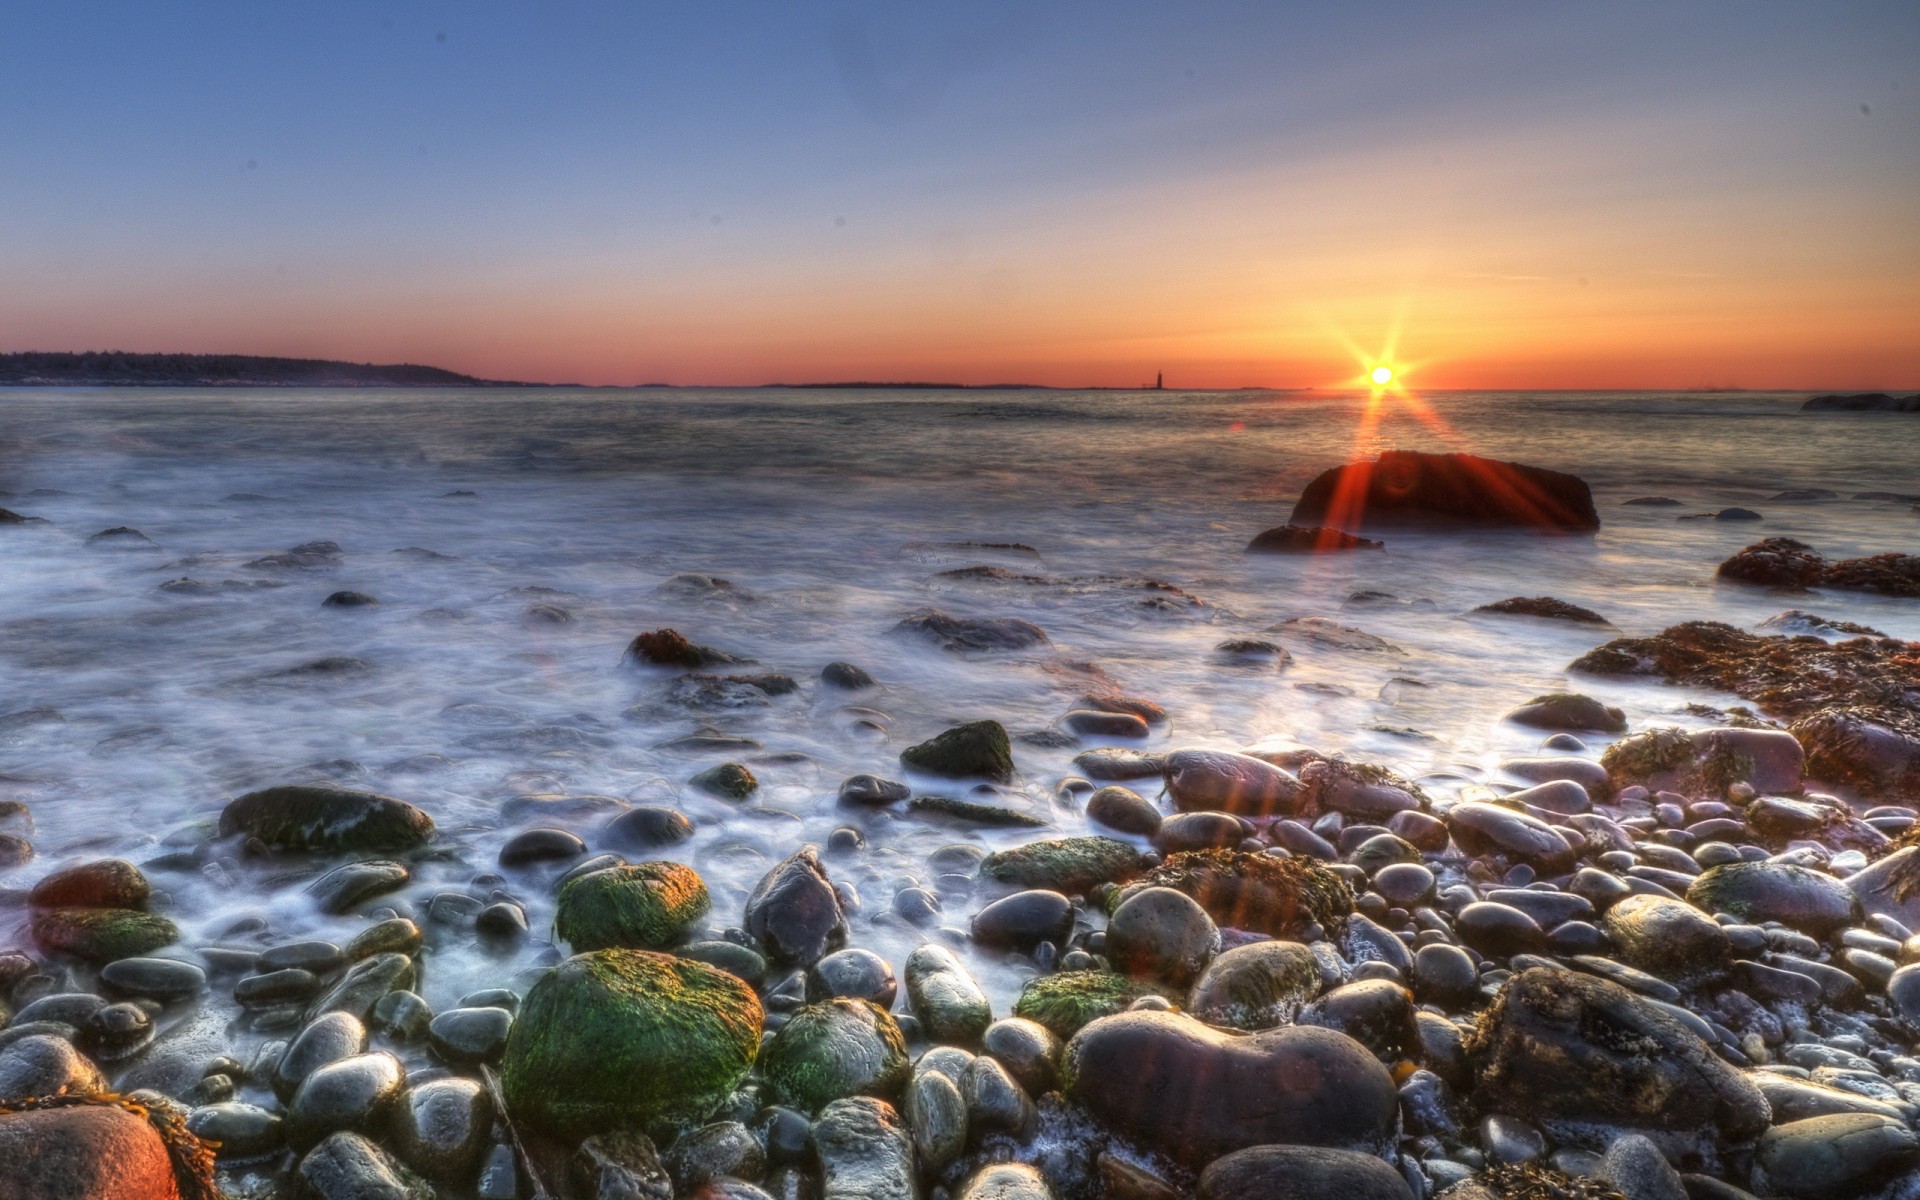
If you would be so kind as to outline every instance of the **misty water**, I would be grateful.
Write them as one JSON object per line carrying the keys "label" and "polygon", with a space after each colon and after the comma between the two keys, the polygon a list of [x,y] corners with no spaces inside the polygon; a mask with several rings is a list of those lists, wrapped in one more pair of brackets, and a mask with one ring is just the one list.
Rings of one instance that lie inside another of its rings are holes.
{"label": "misty water", "polygon": [[[1628,635],[1704,617],[1750,626],[1790,606],[1920,639],[1913,604],[1841,592],[1793,598],[1713,583],[1715,564],[1762,535],[1794,535],[1831,557],[1920,548],[1920,511],[1858,492],[1920,493],[1920,421],[1896,415],[1798,412],[1802,394],[1453,394],[1430,397],[1433,421],[1391,404],[1364,435],[1362,398],[1314,393],[485,390],[481,391],[21,390],[0,393],[0,505],[46,523],[0,527],[0,798],[28,805],[36,858],[0,876],[0,946],[24,944],[22,890],[63,863],[111,854],[145,864],[183,946],[351,938],[366,916],[323,917],[302,890],[304,866],[204,845],[223,804],[273,783],[326,781],[393,794],[429,811],[440,834],[405,891],[369,901],[425,919],[436,893],[508,894],[527,905],[535,935],[504,956],[432,925],[419,988],[437,1008],[483,986],[525,986],[562,953],[549,937],[552,871],[501,872],[499,845],[540,818],[501,815],[514,796],[564,793],[679,806],[698,828],[671,856],[700,870],[714,896],[713,933],[738,922],[745,896],[773,861],[848,824],[869,844],[827,864],[861,899],[851,939],[899,964],[914,944],[964,926],[983,899],[947,880],[939,925],[915,928],[889,911],[899,887],[934,883],[927,854],[959,841],[991,849],[1034,837],[837,805],[836,787],[855,772],[903,778],[898,751],[960,721],[994,717],[1016,735],[1017,782],[991,797],[1075,834],[1089,825],[1058,788],[1076,751],[1017,740],[1053,727],[1099,676],[1171,712],[1149,747],[1238,747],[1271,735],[1394,767],[1445,795],[1538,746],[1541,735],[1500,721],[1509,706],[1569,684],[1563,668],[1612,631],[1467,613],[1501,597],[1551,595],[1599,610]],[[1250,536],[1285,520],[1302,484],[1327,466],[1389,448],[1466,449],[1575,473],[1591,483],[1605,526],[1590,538],[1487,533],[1389,533],[1386,552],[1283,559],[1242,553]],[[701,710],[676,699],[672,674],[621,660],[635,633],[665,627],[795,677],[801,690],[757,706]],[[889,630],[923,607],[1037,622],[1052,640],[1046,651],[959,658]],[[1577,680],[1640,726],[1709,724],[1685,706],[1736,701],[1691,689]],[[689,776],[726,758],[747,762],[763,785],[747,804],[728,804],[686,787]],[[1286,668],[1227,665],[1211,649],[1233,637],[1270,638],[1292,651]],[[1002,1013],[1033,963],[966,952]],[[856,696],[821,686],[820,667],[837,659],[865,666],[883,686]],[[957,582],[938,573],[980,563],[1045,580]],[[723,752],[666,746],[703,730],[756,744]],[[1759,510],[1761,523],[1675,519],[1731,505]],[[1313,636],[1296,618],[1319,616],[1378,638]],[[341,549],[299,565],[268,558],[319,540]],[[348,588],[377,598],[371,608],[323,608],[322,598]],[[597,847],[604,810],[560,821]],[[1835,500],[1770,500],[1786,489],[1830,489]],[[913,778],[925,794],[962,795],[964,784]],[[1678,498],[1678,508],[1622,507],[1646,494]],[[959,542],[1024,544],[1034,552],[956,547]]]}

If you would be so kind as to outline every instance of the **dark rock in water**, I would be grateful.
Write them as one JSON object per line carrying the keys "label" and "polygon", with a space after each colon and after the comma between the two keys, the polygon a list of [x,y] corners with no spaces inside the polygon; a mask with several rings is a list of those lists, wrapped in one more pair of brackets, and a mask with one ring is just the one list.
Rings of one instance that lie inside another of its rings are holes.
{"label": "dark rock in water", "polygon": [[1711,518],[1718,521],[1760,521],[1764,519],[1761,513],[1741,507],[1729,507],[1716,511]]}
{"label": "dark rock in water", "polygon": [[1473,612],[1523,616],[1596,626],[1611,627],[1611,622],[1593,610],[1551,597],[1515,597],[1476,607]]}
{"label": "dark rock in water", "polygon": [[372,860],[363,862],[344,864],[327,872],[314,881],[305,889],[323,913],[340,914],[348,912],[365,899],[404,887],[411,877],[405,864],[390,860]]}
{"label": "dark rock in water", "polygon": [[1036,1022],[1059,1038],[1069,1038],[1094,1020],[1126,1011],[1138,1000],[1150,996],[1167,1001],[1177,998],[1174,993],[1154,981],[1134,978],[1106,971],[1061,971],[1028,980],[1012,1009],[1017,1017]]}
{"label": "dark rock in water", "polygon": [[1649,496],[1630,499],[1622,502],[1623,506],[1672,507],[1679,506],[1681,501],[1669,497],[1659,496]]}
{"label": "dark rock in water", "polygon": [[1186,1006],[1191,1013],[1210,1024],[1251,1031],[1289,1024],[1322,987],[1318,961],[1306,947],[1295,942],[1272,940],[1236,947],[1216,956],[1193,986]]}
{"label": "dark rock in water", "polygon": [[1838,499],[1839,493],[1830,489],[1813,488],[1783,490],[1767,498],[1772,502],[1808,502]]}
{"label": "dark rock in water", "polygon": [[1412,1191],[1397,1171],[1375,1155],[1324,1147],[1271,1145],[1248,1148],[1225,1156],[1210,1164],[1199,1179],[1197,1200],[1323,1200],[1334,1196],[1344,1200],[1415,1200]]}
{"label": "dark rock in water", "polygon": [[982,720],[951,728],[931,739],[902,750],[900,760],[911,768],[947,778],[983,777],[1003,784],[1013,779],[1013,765],[1009,740],[1003,726],[998,721]]}
{"label": "dark rock in water", "polygon": [[1199,1165],[1251,1146],[1275,1144],[1379,1149],[1392,1140],[1398,1108],[1397,1090],[1389,1073],[1363,1046],[1341,1033],[1296,1025],[1237,1037],[1213,1029],[1189,1017],[1169,1012],[1127,1012],[1095,1021],[1075,1035],[1067,1050],[1062,1071],[1065,1093],[1110,1129],[1188,1164]]}
{"label": "dark rock in water", "polygon": [[860,1094],[890,1100],[899,1096],[911,1072],[903,1035],[891,1015],[868,1001],[839,997],[806,1006],[793,1013],[762,1052],[759,1068],[776,1102],[812,1114],[833,1101]]}
{"label": "dark rock in water", "polygon": [[1719,578],[1794,590],[1819,587],[1870,592],[1899,597],[1920,598],[1920,555],[1893,553],[1829,562],[1806,544],[1790,537],[1769,538],[1747,547],[1719,565],[1716,573]]}
{"label": "dark rock in water", "polygon": [[322,1066],[363,1054],[368,1047],[368,1033],[360,1018],[344,1012],[333,1012],[321,1016],[307,1025],[292,1041],[274,1066],[268,1081],[274,1092],[282,1101],[290,1100],[307,1077]]}
{"label": "dark rock in water", "polygon": [[1602,1149],[1610,1129],[1644,1132],[1675,1162],[1715,1162],[1719,1148],[1749,1140],[1766,1128],[1771,1114],[1764,1096],[1668,1010],[1609,981],[1557,969],[1533,967],[1510,978],[1467,1040],[1475,1071],[1475,1099],[1484,1111],[1521,1117],[1543,1128],[1560,1144]]}
{"label": "dark rock in water", "polygon": [[1306,800],[1306,790],[1295,776],[1260,759],[1228,751],[1182,750],[1166,756],[1165,775],[1170,796],[1178,811],[1220,811],[1248,817],[1297,816]]}
{"label": "dark rock in water", "polygon": [[764,1012],[752,990],[736,977],[702,963],[644,951],[608,950],[573,957],[546,974],[529,992],[508,1041],[500,1072],[509,1109],[531,1126],[565,1137],[614,1128],[643,1128],[655,1118],[699,1119],[720,1103],[746,1075],[758,1052]]}
{"label": "dark rock in water", "polygon": [[86,539],[88,545],[141,549],[158,548],[154,542],[140,531],[131,527],[121,526],[107,529],[92,535]]}
{"label": "dark rock in water", "polygon": [[1763,861],[1730,863],[1712,867],[1700,875],[1686,891],[1687,902],[1709,913],[1725,913],[1748,923],[1778,922],[1821,939],[1838,929],[1860,921],[1860,902],[1844,882],[1808,868],[1784,862]]}
{"label": "dark rock in water", "polygon": [[1815,1117],[1775,1126],[1763,1134],[1755,1148],[1754,1183],[1768,1195],[1800,1200],[1834,1200],[1862,1196],[1899,1177],[1911,1182],[1911,1173],[1920,1163],[1920,1139],[1901,1122],[1884,1116],[1858,1113]]}
{"label": "dark rock in water", "polygon": [[145,1049],[154,1039],[154,1021],[147,1009],[138,1003],[125,1002],[104,1006],[93,1014],[80,1030],[79,1044],[95,1061],[103,1063],[117,1063]]}
{"label": "dark rock in water", "polygon": [[39,911],[31,919],[30,930],[35,943],[46,953],[68,955],[99,965],[118,959],[142,956],[178,940],[178,928],[166,917],[133,910],[101,908],[71,908]]}
{"label": "dark rock in water", "polygon": [[506,1043],[513,1020],[512,1013],[503,1008],[491,1006],[470,1006],[450,1009],[434,1017],[428,1027],[429,1043],[442,1061],[463,1066],[496,1062]]}
{"label": "dark rock in water", "polygon": [[1113,911],[1107,929],[1106,953],[1118,971],[1124,974],[1160,980],[1176,988],[1184,988],[1196,978],[1221,947],[1219,931],[1201,904],[1186,893],[1167,887],[1134,888]]}
{"label": "dark rock in water", "polygon": [[1176,814],[1164,820],[1153,834],[1153,842],[1156,849],[1164,853],[1236,847],[1254,834],[1253,824],[1244,818],[1217,812],[1191,812]]}
{"label": "dark rock in water", "polygon": [[1149,724],[1143,717],[1130,713],[1083,709],[1068,711],[1062,721],[1067,730],[1079,736],[1130,739],[1145,739],[1149,734]]}
{"label": "dark rock in water", "polygon": [[1489,901],[1480,901],[1466,905],[1455,918],[1455,930],[1462,942],[1485,955],[1496,958],[1506,958],[1513,955],[1538,953],[1546,947],[1546,936],[1539,924],[1528,914],[1510,905]]}
{"label": "dark rock in water", "polygon": [[44,878],[30,890],[28,901],[34,908],[110,908],[133,909],[144,908],[151,891],[148,881],[136,866],[122,859],[102,859],[55,871]]}
{"label": "dark rock in water", "polygon": [[967,1045],[975,1043],[993,1020],[989,1000],[957,957],[943,946],[928,943],[915,949],[905,962],[904,973],[910,1009],[927,1036],[937,1043]]}
{"label": "dark rock in water", "polygon": [[16,866],[29,861],[33,855],[33,847],[27,839],[17,834],[0,832],[0,868]]}
{"label": "dark rock in water", "polygon": [[661,666],[691,669],[709,666],[752,662],[712,648],[695,644],[673,629],[661,629],[636,635],[627,648],[626,655],[632,661]]}
{"label": "dark rock in water", "polygon": [[323,607],[345,608],[375,606],[378,602],[374,597],[363,592],[344,590],[329,594],[322,602]]}
{"label": "dark rock in water", "polygon": [[883,806],[907,799],[911,794],[911,788],[904,783],[868,774],[862,774],[849,777],[843,782],[837,795],[841,803],[873,807]]}
{"label": "dark rock in water", "polygon": [[370,1052],[319,1066],[303,1080],[288,1105],[285,1129],[288,1142],[297,1149],[308,1149],[333,1132],[371,1133],[384,1131],[385,1118],[404,1085],[405,1071],[393,1054]]}
{"label": "dark rock in water", "polygon": [[1491,803],[1473,801],[1456,805],[1442,817],[1455,842],[1470,855],[1500,855],[1515,862],[1523,863],[1546,875],[1560,875],[1571,869],[1576,855],[1564,837],[1546,823],[1526,814]]}
{"label": "dark rock in water", "polygon": [[1122,748],[1100,748],[1085,752],[1075,757],[1074,765],[1090,779],[1120,781],[1160,776],[1164,772],[1166,756]]}
{"label": "dark rock in water", "polygon": [[956,618],[936,609],[921,609],[901,620],[891,632],[917,636],[948,652],[961,654],[1019,650],[1050,644],[1047,635],[1037,625],[1015,618]]}
{"label": "dark rock in water", "polygon": [[1254,665],[1266,663],[1284,666],[1293,661],[1290,652],[1274,643],[1260,639],[1234,638],[1219,643],[1213,648],[1216,656],[1229,665]]}
{"label": "dark rock in water", "polygon": [[1637,784],[1653,789],[1722,794],[1733,783],[1744,782],[1763,792],[1799,792],[1805,758],[1800,742],[1790,733],[1766,728],[1729,728],[1689,731],[1656,727],[1609,746],[1600,759],[1614,788]]}
{"label": "dark rock in water", "polygon": [[764,1149],[747,1126],[737,1121],[715,1121],[677,1137],[663,1160],[671,1178],[689,1194],[705,1200],[757,1200],[767,1194],[745,1183],[745,1179],[758,1179],[766,1166]]}
{"label": "dark rock in water", "polygon": [[973,916],[970,928],[976,943],[991,948],[1029,952],[1041,942],[1051,942],[1056,948],[1064,946],[1073,929],[1075,913],[1071,901],[1062,893],[1041,889],[1029,889],[994,901]]}
{"label": "dark rock in water", "polygon": [[554,923],[555,934],[579,952],[610,948],[664,949],[684,940],[693,926],[711,910],[711,898],[699,873],[679,863],[655,861],[612,867],[574,877],[559,890]]}
{"label": "dark rock in water", "polygon": [[1802,411],[1887,412],[1898,413],[1920,413],[1920,394],[1904,397],[1875,392],[1848,394],[1824,394],[1811,397],[1800,406]]}
{"label": "dark rock in water", "polygon": [[1842,620],[1833,620],[1800,609],[1789,609],[1758,623],[1757,628],[1772,630],[1791,635],[1808,634],[1819,636],[1860,636],[1882,638],[1886,636],[1883,632],[1865,625]]}
{"label": "dark rock in water", "polygon": [[1138,717],[1150,726],[1164,725],[1168,719],[1168,714],[1162,706],[1149,700],[1123,695],[1113,692],[1091,692],[1080,699],[1080,703],[1083,708],[1096,711],[1122,713]]}
{"label": "dark rock in water", "polygon": [[576,1195],[594,1200],[673,1200],[673,1184],[660,1160],[653,1142],[643,1133],[633,1130],[618,1130],[593,1135],[583,1140],[568,1163],[568,1178]]}
{"label": "dark rock in water", "polygon": [[1093,836],[1080,836],[1037,841],[988,855],[981,863],[980,874],[997,882],[1025,888],[1045,888],[1071,895],[1085,893],[1102,883],[1123,881],[1137,875],[1143,867],[1140,853],[1133,846],[1115,839]]}
{"label": "dark rock in water", "polygon": [[1016,1016],[996,1021],[983,1033],[982,1046],[985,1053],[997,1061],[1030,1097],[1039,1097],[1056,1089],[1058,1081],[1058,1065],[1064,1046],[1058,1037],[1037,1022]]}
{"label": "dark rock in water", "polygon": [[4,508],[0,508],[0,525],[44,524],[48,523],[44,518],[25,516]]}
{"label": "dark rock in water", "polygon": [[195,995],[207,986],[206,972],[192,963],[167,959],[134,957],[118,960],[107,964],[100,972],[101,982],[120,993],[147,997],[165,1002],[177,1001]]}
{"label": "dark rock in water", "polygon": [[435,828],[429,816],[411,804],[375,793],[306,785],[286,785],[248,793],[229,803],[221,813],[219,829],[223,836],[244,833],[276,849],[300,851],[396,851],[410,849],[426,842]]}
{"label": "dark rock in water", "polygon": [[1504,718],[1517,724],[1544,729],[1617,733],[1625,732],[1627,725],[1621,709],[1604,705],[1594,698],[1579,693],[1558,692],[1538,696],[1508,712]]}
{"label": "dark rock in water", "polygon": [[545,828],[528,830],[514,836],[499,850],[498,861],[501,866],[510,868],[523,867],[541,863],[566,861],[578,857],[586,852],[585,843],[577,836],[564,830]]}
{"label": "dark rock in water", "polygon": [[877,686],[875,679],[864,669],[852,663],[837,661],[828,664],[822,671],[820,677],[824,684],[844,690],[854,691],[865,690]]}
{"label": "dark rock in water", "polygon": [[744,928],[776,963],[809,966],[845,944],[848,929],[841,903],[813,845],[802,848],[768,871],[746,901]]}
{"label": "dark rock in water", "polygon": [[1374,462],[1357,462],[1323,472],[1307,485],[1289,520],[1293,524],[1326,524],[1348,529],[1396,522],[1433,520],[1567,532],[1596,530],[1601,525],[1587,484],[1574,476],[1516,463],[1498,461],[1467,454],[1433,454],[1411,451],[1386,451]]}
{"label": "dark rock in water", "polygon": [[787,675],[769,672],[749,675],[715,675],[690,671],[674,679],[665,692],[667,700],[692,708],[719,711],[767,706],[773,697],[790,694],[798,690],[798,683]]}
{"label": "dark rock in water", "polygon": [[693,836],[693,822],[678,810],[662,806],[640,806],[623,813],[607,823],[602,829],[600,839],[604,844],[626,850],[649,851],[683,842]]}
{"label": "dark rock in water", "polygon": [[[167,1142],[147,1119],[118,1105],[104,1103],[0,1113],[0,1162],[7,1166],[0,1178],[0,1200],[171,1200],[182,1195]],[[182,1140],[184,1150],[198,1149],[197,1141],[190,1134]]]}
{"label": "dark rock in water", "polygon": [[1304,526],[1289,524],[1268,529],[1255,536],[1245,549],[1249,552],[1270,553],[1315,553],[1359,549],[1384,549],[1384,543],[1323,526]]}
{"label": "dark rock in water", "polygon": [[1174,854],[1145,874],[1136,884],[1115,893],[1110,906],[1116,909],[1136,887],[1171,887],[1196,899],[1219,926],[1255,931],[1286,940],[1308,940],[1343,930],[1353,907],[1353,893],[1339,875],[1321,863],[1305,856],[1283,857],[1240,851],[1213,850]]}
{"label": "dark rock in water", "polygon": [[743,800],[758,788],[758,780],[748,768],[741,764],[729,762],[720,764],[697,773],[688,779],[689,785],[720,798],[737,801]]}
{"label": "dark rock in water", "polygon": [[426,1200],[435,1194],[431,1186],[407,1173],[378,1145],[357,1133],[340,1132],[327,1137],[301,1159],[296,1170],[306,1193],[318,1200]]}
{"label": "dark rock in water", "polygon": [[915,1173],[912,1141],[894,1109],[887,1102],[869,1097],[856,1097],[835,1101],[824,1108],[814,1123],[812,1141],[821,1172],[823,1200],[916,1200],[920,1196]]}
{"label": "dark rock in water", "polygon": [[379,1000],[389,992],[412,988],[415,976],[412,960],[404,953],[382,952],[357,962],[310,1005],[307,1013],[309,1021],[331,1012],[349,1013],[364,1021]]}
{"label": "dark rock in water", "polygon": [[271,554],[245,563],[246,568],[259,570],[282,569],[311,570],[330,568],[338,565],[343,554],[342,548],[335,542],[328,540],[319,540],[298,545],[282,553]]}
{"label": "dark rock in water", "polygon": [[487,1146],[495,1108],[486,1087],[471,1079],[451,1078],[429,1081],[407,1089],[395,1105],[392,1132],[395,1150],[407,1164],[428,1178],[457,1183],[474,1178]]}
{"label": "dark rock in water", "polygon": [[1044,828],[1049,824],[1045,820],[1002,805],[986,804],[940,796],[924,796],[911,800],[906,810],[916,816],[941,819],[975,825],[1000,828]]}

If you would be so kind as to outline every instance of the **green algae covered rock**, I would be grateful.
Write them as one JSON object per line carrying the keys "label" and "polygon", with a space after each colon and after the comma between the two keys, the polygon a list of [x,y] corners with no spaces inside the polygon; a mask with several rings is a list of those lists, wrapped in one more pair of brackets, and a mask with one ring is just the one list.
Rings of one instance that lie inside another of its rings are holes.
{"label": "green algae covered rock", "polygon": [[220,835],[246,834],[276,849],[299,851],[400,851],[423,845],[433,833],[434,823],[425,812],[403,801],[375,793],[322,786],[288,785],[248,793],[229,803],[220,815]]}
{"label": "green algae covered rock", "polygon": [[711,900],[704,882],[694,870],[682,864],[658,861],[617,866],[583,875],[568,882],[559,892],[555,932],[578,953],[615,947],[662,950],[683,940],[692,925],[710,912]]}
{"label": "green algae covered rock", "polygon": [[1049,889],[1069,895],[1086,892],[1101,883],[1121,881],[1137,875],[1143,867],[1140,853],[1132,846],[1116,839],[1097,836],[1075,836],[1037,841],[989,855],[981,864],[980,873],[991,880],[1023,888]]}
{"label": "green algae covered rock", "polygon": [[1016,1016],[1035,1021],[1062,1039],[1069,1039],[1092,1020],[1124,1011],[1136,1000],[1151,995],[1177,1000],[1177,995],[1150,982],[1106,971],[1088,970],[1062,972],[1033,978],[1025,985],[1012,1010]]}
{"label": "green algae covered rock", "polygon": [[907,748],[900,753],[900,760],[908,766],[927,773],[949,778],[984,777],[1001,783],[1010,782],[1013,777],[1013,765],[1008,735],[1000,722],[983,720],[951,728],[929,740]]}
{"label": "green algae covered rock", "polygon": [[34,940],[44,952],[65,954],[93,963],[104,963],[123,958],[142,956],[178,940],[178,928],[167,918],[135,910],[108,908],[68,908],[38,912],[32,919],[31,930]]}
{"label": "green algae covered rock", "polygon": [[697,1121],[725,1099],[747,1074],[757,1056],[764,1013],[753,991],[734,976],[699,962],[641,950],[609,949],[574,956],[546,974],[529,992],[507,1042],[500,1075],[506,1101],[515,1117],[553,1135],[576,1138],[613,1129],[643,1129],[654,1120]]}
{"label": "green algae covered rock", "polygon": [[898,1097],[911,1072],[903,1034],[891,1015],[867,1000],[837,997],[798,1009],[767,1046],[759,1066],[778,1103],[812,1114],[835,1100],[861,1095],[891,1100]]}
{"label": "green algae covered rock", "polygon": [[757,779],[747,767],[738,763],[726,762],[699,772],[688,780],[690,785],[702,791],[723,799],[738,801],[744,800],[759,787]]}

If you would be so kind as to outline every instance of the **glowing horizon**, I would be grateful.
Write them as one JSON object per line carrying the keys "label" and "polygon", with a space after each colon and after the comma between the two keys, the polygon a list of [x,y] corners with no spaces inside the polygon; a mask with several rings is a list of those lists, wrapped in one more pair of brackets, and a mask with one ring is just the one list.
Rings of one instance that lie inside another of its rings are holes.
{"label": "glowing horizon", "polygon": [[258,354],[428,364],[489,378],[624,385],[906,380],[1111,386],[1339,388],[1383,362],[1417,391],[1525,388],[1905,390],[1920,387],[1920,69],[1920,9],[1901,4],[1563,11],[1518,4],[1404,5],[1387,14],[1265,6],[1178,15],[1147,5],[1039,12],[1013,7],[933,14],[857,5],[831,15],[435,4],[298,12],[204,3],[161,14],[129,3],[84,10],[28,0],[0,19],[12,44],[33,48],[0,83],[0,145],[21,169],[0,180],[0,350],[106,350]]}

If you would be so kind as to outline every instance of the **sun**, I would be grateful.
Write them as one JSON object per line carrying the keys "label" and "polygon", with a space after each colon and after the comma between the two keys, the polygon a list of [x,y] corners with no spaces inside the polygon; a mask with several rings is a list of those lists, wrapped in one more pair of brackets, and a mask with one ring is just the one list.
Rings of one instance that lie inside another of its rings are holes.
{"label": "sun", "polygon": [[1393,382],[1394,372],[1388,365],[1380,365],[1373,368],[1369,377],[1374,385],[1385,386]]}

